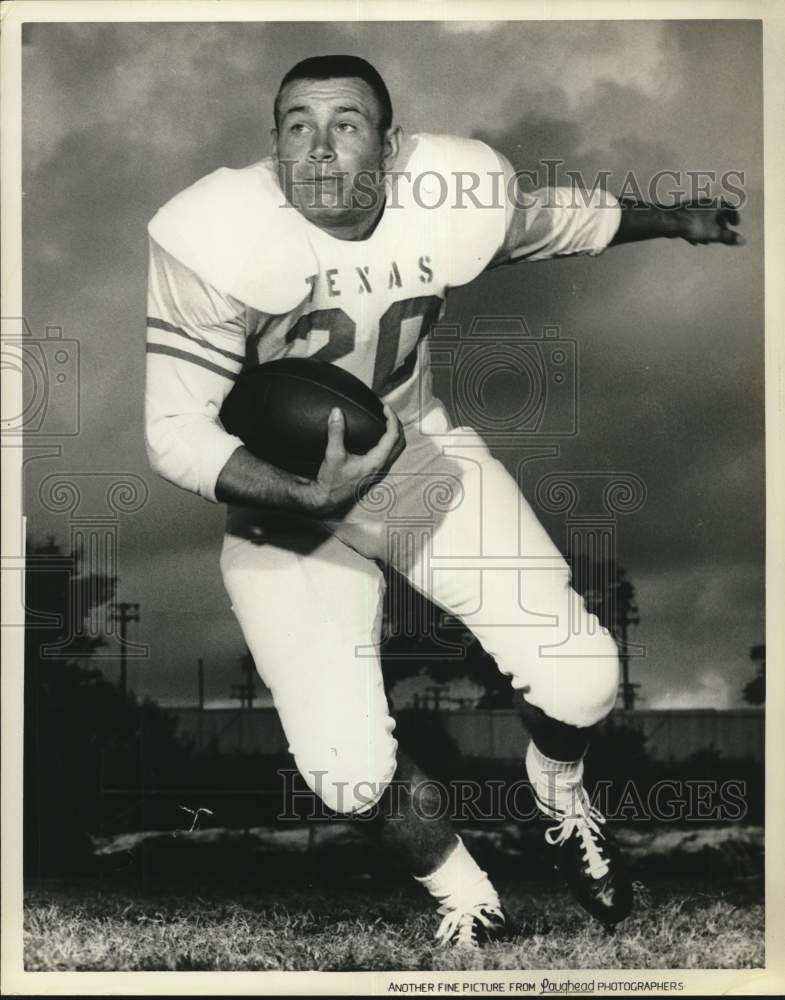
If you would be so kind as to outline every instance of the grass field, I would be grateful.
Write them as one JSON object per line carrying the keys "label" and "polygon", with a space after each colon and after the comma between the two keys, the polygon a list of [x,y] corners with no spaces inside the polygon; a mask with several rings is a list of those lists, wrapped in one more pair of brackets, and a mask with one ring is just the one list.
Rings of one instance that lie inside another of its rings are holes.
{"label": "grass field", "polygon": [[513,918],[524,925],[523,933],[510,942],[474,952],[444,950],[431,944],[436,918],[427,898],[415,886],[379,883],[369,878],[354,878],[343,884],[290,888],[243,882],[230,887],[213,878],[152,890],[98,880],[40,883],[27,889],[25,913],[25,966],[28,971],[281,970],[370,970],[652,968],[750,968],[764,965],[762,883],[760,877],[675,884],[654,883],[634,915],[611,937],[579,910],[556,883],[499,883]]}

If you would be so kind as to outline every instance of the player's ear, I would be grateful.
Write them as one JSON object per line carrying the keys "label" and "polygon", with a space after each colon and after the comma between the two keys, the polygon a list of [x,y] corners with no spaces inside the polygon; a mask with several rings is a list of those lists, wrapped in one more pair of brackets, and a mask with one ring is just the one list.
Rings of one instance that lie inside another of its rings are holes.
{"label": "player's ear", "polygon": [[270,129],[270,133],[272,142],[272,155],[275,160],[279,159],[278,158],[278,129],[274,127]]}
{"label": "player's ear", "polygon": [[388,169],[392,166],[399,152],[403,133],[401,126],[395,126],[386,130],[383,141],[383,168]]}

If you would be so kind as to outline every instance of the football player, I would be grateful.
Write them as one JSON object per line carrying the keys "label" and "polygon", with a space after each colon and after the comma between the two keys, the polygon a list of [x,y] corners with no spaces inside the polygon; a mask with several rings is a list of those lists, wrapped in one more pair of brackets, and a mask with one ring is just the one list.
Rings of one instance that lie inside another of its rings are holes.
{"label": "football player", "polygon": [[[612,244],[655,237],[681,237],[692,243],[738,244],[735,210],[691,204],[675,210],[621,204],[603,191],[581,200],[571,189],[551,188],[520,198],[511,164],[483,142],[441,135],[405,135],[395,123],[388,89],[373,66],[351,55],[308,58],[286,73],[275,100],[272,156],[241,170],[219,169],[173,198],[151,220],[147,355],[146,428],[149,457],[157,472],[178,486],[230,507],[221,557],[223,580],[257,668],[271,692],[292,753],[306,782],[334,810],[350,816],[379,812],[371,826],[382,845],[427,889],[439,907],[438,941],[470,946],[508,933],[508,919],[495,889],[433,801],[434,787],[398,748],[382,682],[378,650],[385,562],[441,608],[463,620],[510,679],[531,736],[524,763],[542,812],[554,820],[546,835],[578,900],[606,926],[621,921],[632,908],[631,886],[600,813],[590,804],[582,783],[583,761],[594,727],[611,711],[618,690],[616,645],[571,587],[568,567],[507,471],[470,428],[452,428],[445,407],[433,394],[424,343],[430,327],[442,315],[448,290],[471,281],[488,267],[576,254],[599,254]],[[297,477],[251,454],[218,420],[221,404],[241,369],[286,356],[321,358],[351,371],[383,398],[388,429],[366,456],[346,452],[342,411],[330,414],[325,458],[314,481]],[[423,525],[423,530],[395,533],[396,523]],[[392,785],[405,790],[392,801]]]}

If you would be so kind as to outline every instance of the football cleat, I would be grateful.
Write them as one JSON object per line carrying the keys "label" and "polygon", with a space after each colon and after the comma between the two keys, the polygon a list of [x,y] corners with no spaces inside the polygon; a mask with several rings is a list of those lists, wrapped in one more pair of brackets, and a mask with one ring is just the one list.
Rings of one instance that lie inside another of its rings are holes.
{"label": "football cleat", "polygon": [[508,937],[510,933],[509,918],[501,906],[489,903],[481,903],[463,908],[451,908],[439,907],[438,912],[443,916],[435,937],[438,944],[454,947],[463,947],[476,948],[488,943]]}
{"label": "football cleat", "polygon": [[580,787],[574,797],[575,804],[571,815],[559,812],[539,802],[540,807],[551,817],[560,821],[545,831],[546,842],[558,850],[557,868],[580,904],[609,930],[629,915],[633,906],[633,888],[612,835],[605,827],[606,819],[599,810],[590,805],[584,788]]}

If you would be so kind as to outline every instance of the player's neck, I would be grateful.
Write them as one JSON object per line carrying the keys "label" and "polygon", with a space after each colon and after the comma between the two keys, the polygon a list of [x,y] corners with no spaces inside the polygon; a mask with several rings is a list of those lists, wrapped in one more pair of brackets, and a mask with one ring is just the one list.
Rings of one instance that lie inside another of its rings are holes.
{"label": "player's neck", "polygon": [[318,221],[312,220],[313,224],[334,238],[347,241],[361,241],[370,237],[379,223],[384,213],[385,202],[382,200],[378,208],[361,211],[346,218],[333,219],[325,218]]}

